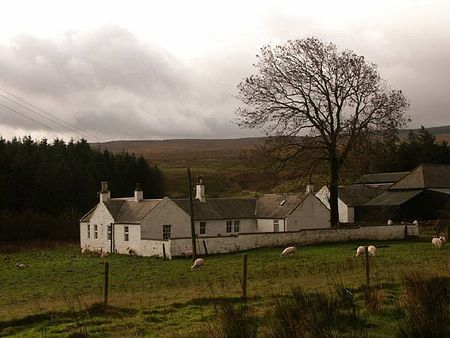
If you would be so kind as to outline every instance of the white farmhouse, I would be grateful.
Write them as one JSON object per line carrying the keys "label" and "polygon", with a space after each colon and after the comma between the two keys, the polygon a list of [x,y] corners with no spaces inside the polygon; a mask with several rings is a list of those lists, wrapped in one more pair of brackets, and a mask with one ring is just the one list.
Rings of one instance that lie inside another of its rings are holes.
{"label": "white farmhouse", "polygon": [[[174,199],[167,197],[160,199],[143,199],[143,193],[139,186],[135,190],[134,197],[124,198],[111,198],[106,181],[102,183],[102,189],[99,194],[101,201],[80,220],[80,247],[95,251],[102,249],[103,251],[127,254],[131,250],[138,255],[147,256],[162,256],[163,252],[168,252],[172,241],[191,237],[190,208],[189,199]],[[303,229],[330,228],[329,211],[325,205],[310,192],[299,194],[271,194],[256,198],[206,198],[204,186],[200,178],[196,187],[196,197],[193,202],[196,238],[198,242],[203,238],[218,238],[229,239],[243,234],[262,233],[294,232]]]}

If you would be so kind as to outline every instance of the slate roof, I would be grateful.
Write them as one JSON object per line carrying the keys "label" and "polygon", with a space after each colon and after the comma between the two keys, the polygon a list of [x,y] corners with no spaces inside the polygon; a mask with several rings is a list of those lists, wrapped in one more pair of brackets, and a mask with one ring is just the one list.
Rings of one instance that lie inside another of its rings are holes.
{"label": "slate roof", "polygon": [[[236,219],[234,218],[244,219],[255,218],[255,209],[256,201],[255,199],[223,198],[207,198],[205,202],[201,202],[198,200],[193,200],[194,212],[195,219],[200,219],[204,220],[213,219]],[[178,205],[183,211],[190,215],[190,210],[189,199],[172,199],[172,201]]]}
{"label": "slate roof", "polygon": [[284,218],[304,200],[309,194],[304,193],[302,194],[267,194],[257,199],[256,204],[256,216],[259,218]]}
{"label": "slate roof", "polygon": [[356,179],[355,184],[385,184],[394,183],[398,181],[411,172],[406,171],[404,172],[392,172],[382,173],[370,174],[366,174],[362,176],[357,180]]}
{"label": "slate roof", "polygon": [[340,200],[344,202],[348,206],[359,206],[382,194],[386,190],[384,189],[367,186],[350,185],[348,186],[343,186],[338,188],[338,196]]}
{"label": "slate roof", "polygon": [[415,189],[438,188],[450,188],[450,165],[434,164],[421,164],[403,178],[388,188],[392,190]]}
{"label": "slate roof", "polygon": [[[112,199],[104,203],[106,207],[114,219],[118,223],[134,223],[138,222],[144,218],[161,200],[157,199],[148,200],[144,200],[137,203],[132,199]],[[96,207],[94,207],[79,221],[84,222],[88,222],[90,219]]]}
{"label": "slate roof", "polygon": [[410,191],[412,190],[400,191],[393,191],[387,190],[382,194],[363,204],[363,206],[397,206],[401,205],[422,192],[424,190],[416,190]]}

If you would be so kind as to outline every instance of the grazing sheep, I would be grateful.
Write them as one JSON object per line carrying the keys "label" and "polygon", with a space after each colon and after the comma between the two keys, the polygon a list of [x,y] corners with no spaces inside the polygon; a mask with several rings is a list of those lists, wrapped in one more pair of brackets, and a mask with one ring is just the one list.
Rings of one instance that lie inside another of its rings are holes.
{"label": "grazing sheep", "polygon": [[389,219],[387,222],[387,225],[392,225],[393,224],[392,220]]}
{"label": "grazing sheep", "polygon": [[435,248],[440,249],[442,247],[443,243],[441,239],[436,237],[432,239],[432,244]]}
{"label": "grazing sheep", "polygon": [[439,238],[441,241],[442,242],[442,246],[446,244],[446,237],[444,236],[440,236]]}
{"label": "grazing sheep", "polygon": [[25,269],[27,266],[26,264],[20,263],[15,263],[15,267],[19,270]]}
{"label": "grazing sheep", "polygon": [[371,245],[368,247],[368,251],[371,256],[376,256],[376,250],[377,250],[375,246]]}
{"label": "grazing sheep", "polygon": [[281,254],[282,257],[287,256],[293,254],[295,254],[296,250],[296,247],[295,246],[292,246],[285,248]]}
{"label": "grazing sheep", "polygon": [[196,259],[191,267],[192,270],[198,268],[204,264],[204,259],[200,258]]}
{"label": "grazing sheep", "polygon": [[365,248],[364,246],[360,246],[357,248],[356,257],[363,256],[365,255]]}
{"label": "grazing sheep", "polygon": [[419,225],[419,222],[416,220],[415,220],[411,223],[414,225]]}

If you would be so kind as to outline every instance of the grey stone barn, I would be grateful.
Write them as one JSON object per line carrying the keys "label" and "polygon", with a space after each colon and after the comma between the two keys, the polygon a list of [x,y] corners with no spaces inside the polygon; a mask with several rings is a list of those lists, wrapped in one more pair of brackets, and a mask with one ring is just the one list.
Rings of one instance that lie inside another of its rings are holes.
{"label": "grey stone barn", "polygon": [[[111,198],[106,182],[103,182],[100,194],[100,202],[80,220],[80,247],[95,251],[102,250],[109,252],[126,253],[134,252],[139,255],[147,256],[160,255],[162,244],[173,239],[187,238],[191,236],[190,208],[189,199],[176,199],[168,198],[147,200],[143,198],[143,192],[137,187],[134,197],[122,198]],[[329,211],[323,203],[310,192],[295,194],[270,194],[255,198],[206,198],[204,186],[200,180],[196,188],[196,197],[193,202],[195,226],[195,232],[197,239],[204,237],[224,238],[241,234],[258,233],[273,233],[325,228],[330,228]]]}

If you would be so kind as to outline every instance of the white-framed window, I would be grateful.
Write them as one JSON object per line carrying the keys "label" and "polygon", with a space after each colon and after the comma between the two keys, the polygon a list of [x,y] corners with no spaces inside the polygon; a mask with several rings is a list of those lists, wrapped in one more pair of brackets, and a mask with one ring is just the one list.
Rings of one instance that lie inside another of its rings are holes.
{"label": "white-framed window", "polygon": [[206,222],[200,222],[199,231],[200,234],[206,234]]}
{"label": "white-framed window", "polygon": [[98,225],[94,225],[94,239],[98,239]]}
{"label": "white-framed window", "polygon": [[274,219],[273,222],[273,227],[274,231],[273,229],[274,232],[278,232],[280,231],[279,226],[279,221],[278,219]]}
{"label": "white-framed window", "polygon": [[236,233],[240,231],[240,221],[238,220],[227,220],[226,223],[226,232],[229,233]]}
{"label": "white-framed window", "polygon": [[90,232],[91,228],[90,230],[90,224],[87,224],[87,238],[90,239]]}
{"label": "white-framed window", "polygon": [[163,225],[163,240],[169,240],[171,236],[171,225]]}
{"label": "white-framed window", "polygon": [[124,226],[124,241],[129,241],[129,226]]}
{"label": "white-framed window", "polygon": [[240,231],[240,222],[239,220],[235,220],[234,223],[234,232],[237,233]]}
{"label": "white-framed window", "polygon": [[232,231],[232,226],[233,222],[231,220],[227,220],[229,221],[226,221],[226,233],[231,233]]}

